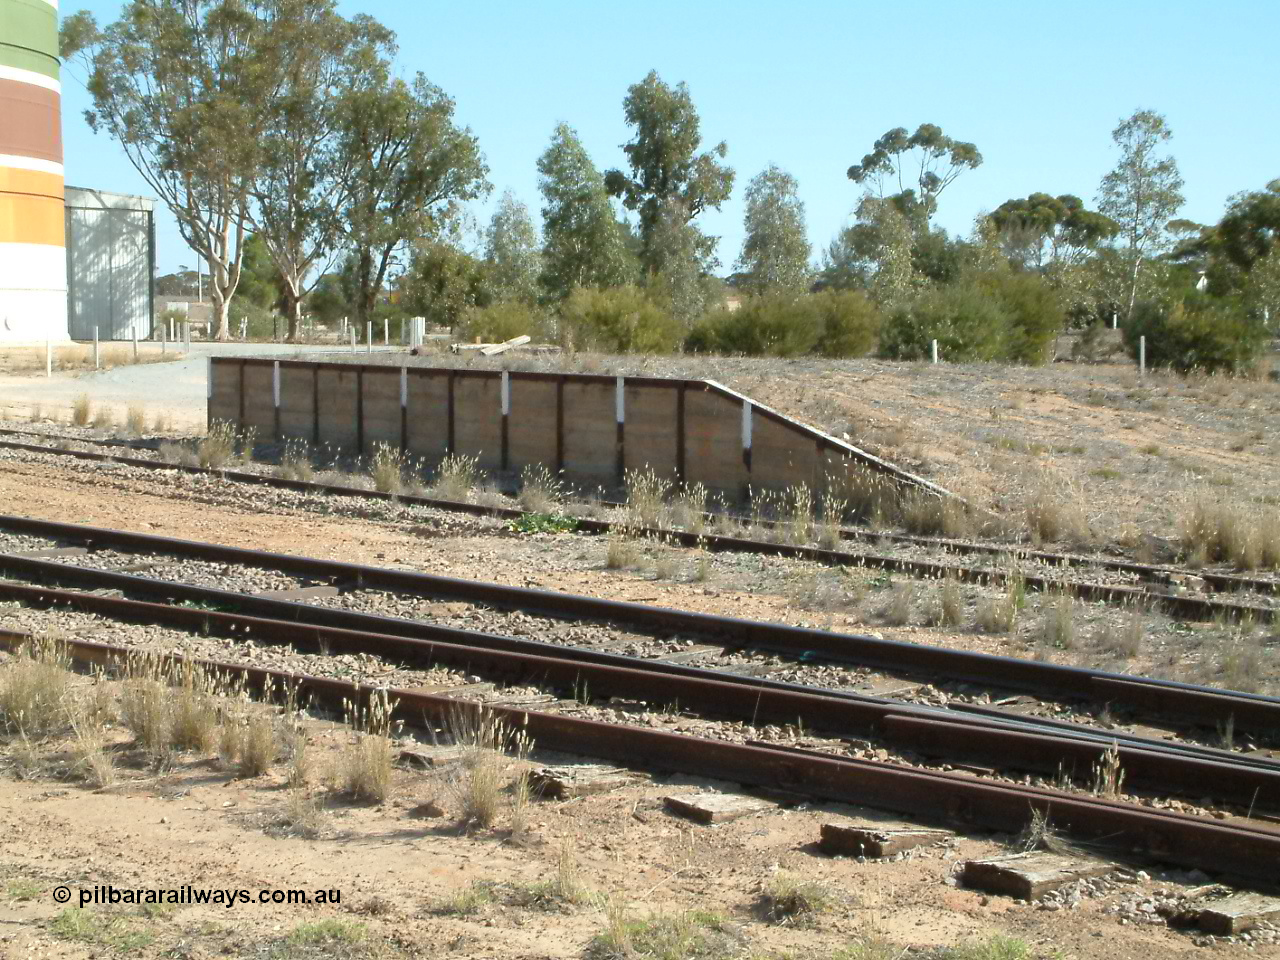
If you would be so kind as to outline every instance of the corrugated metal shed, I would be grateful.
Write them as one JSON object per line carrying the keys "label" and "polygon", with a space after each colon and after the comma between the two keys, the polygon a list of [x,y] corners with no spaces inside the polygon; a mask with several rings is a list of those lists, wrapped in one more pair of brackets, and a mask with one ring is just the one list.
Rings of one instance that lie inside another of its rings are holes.
{"label": "corrugated metal shed", "polygon": [[82,188],[66,187],[66,219],[69,335],[74,339],[92,340],[96,325],[100,340],[150,338],[153,330],[154,200]]}

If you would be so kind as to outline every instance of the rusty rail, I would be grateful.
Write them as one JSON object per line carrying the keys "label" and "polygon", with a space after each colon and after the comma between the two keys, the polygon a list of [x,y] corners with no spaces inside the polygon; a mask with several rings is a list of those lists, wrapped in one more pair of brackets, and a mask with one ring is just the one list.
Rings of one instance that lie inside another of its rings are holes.
{"label": "rusty rail", "polygon": [[[1266,696],[967,651],[918,645],[868,636],[845,634],[583,596],[320,559],[270,553],[146,534],[0,515],[0,529],[103,547],[190,557],[261,568],[325,581],[352,583],[362,588],[453,599],[550,615],[609,621],[659,631],[691,632],[725,639],[730,646],[768,649],[799,657],[822,656],[884,669],[922,672],[1047,695],[1078,698],[1127,706],[1214,726],[1232,719],[1238,730],[1252,729],[1269,734],[1280,730],[1280,699]],[[1,554],[2,565],[71,582],[85,574],[82,568]],[[350,611],[294,605],[315,623],[341,624]],[[171,597],[194,588],[173,584],[167,588]]]}
{"label": "rusty rail", "polygon": [[[1220,872],[1263,886],[1275,883],[1275,864],[1280,861],[1280,833],[1249,823],[1224,822],[1045,789],[978,780],[959,775],[762,744],[739,744],[508,707],[491,707],[495,717],[527,731],[539,747],[605,759],[632,766],[781,789],[822,800],[866,805],[937,822],[1010,832],[1020,829],[1032,811],[1047,817],[1060,834],[1132,855],[1139,854],[1182,867]],[[410,690],[381,690],[351,682],[161,653],[157,658],[168,664],[194,663],[226,675],[243,677],[250,689],[296,686],[301,696],[320,706],[339,710],[344,702],[362,703],[383,692],[395,702],[395,717],[412,726],[447,726],[451,718],[483,709],[476,703]],[[93,641],[70,640],[67,645],[76,661],[102,665],[117,663],[136,650]],[[12,648],[31,639],[27,635],[0,630],[0,642]]]}
{"label": "rusty rail", "polygon": [[[717,534],[628,526],[629,534],[717,552],[746,552],[812,561],[832,566],[860,566],[934,579],[949,577],[978,585],[1004,585],[1010,578],[1004,571],[976,569],[965,566],[748,539]],[[246,472],[208,468],[85,451],[58,450],[35,444],[0,440],[0,447],[149,469],[217,476],[228,481],[337,496],[366,498],[515,521],[530,514],[522,510],[288,479]],[[1210,597],[1019,574],[1026,586],[1038,591],[1067,589],[1080,599],[1132,605],[1160,605],[1171,614],[1197,620],[1250,618],[1261,623],[1280,619],[1280,611],[1266,605],[1226,601]],[[1064,554],[891,533],[877,533],[841,527],[841,539],[863,541],[885,540],[960,553],[1025,558],[1069,568],[1093,566],[1137,576],[1150,584],[1169,586],[1172,577],[1189,573],[1177,569],[1104,558]],[[1280,582],[1197,570],[1193,575],[1222,592],[1252,591],[1263,594],[1280,592]],[[604,535],[615,529],[613,522],[574,516],[578,531]],[[134,449],[127,441],[81,441]],[[51,437],[47,435],[0,429],[4,435]]]}

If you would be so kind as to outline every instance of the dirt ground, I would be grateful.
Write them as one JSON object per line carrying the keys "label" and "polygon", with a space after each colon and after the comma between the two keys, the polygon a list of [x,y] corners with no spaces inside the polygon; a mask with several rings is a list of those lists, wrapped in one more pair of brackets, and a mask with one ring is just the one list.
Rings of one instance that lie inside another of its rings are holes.
{"label": "dirt ground", "polygon": [[[603,899],[583,896],[581,904],[544,903],[530,891],[555,875],[567,848],[586,889],[624,905],[632,918],[711,910],[739,956],[827,956],[869,937],[920,950],[1003,934],[1026,941],[1034,957],[1135,958],[1201,956],[1208,941],[1143,919],[1143,905],[1200,881],[1182,874],[1155,874],[1084,896],[1074,908],[1051,910],[957,888],[952,874],[961,860],[1009,851],[1010,836],[965,836],[885,864],[824,857],[814,847],[821,823],[883,816],[848,808],[782,808],[714,827],[696,826],[661,809],[662,796],[736,786],[680,778],[643,782],[598,797],[535,803],[528,836],[515,843],[502,827],[465,836],[458,828],[452,772],[399,770],[390,801],[380,806],[350,805],[316,778],[313,788],[325,811],[323,828],[311,839],[280,827],[288,799],[283,769],[243,780],[210,756],[186,755],[160,776],[130,757],[120,735],[121,767],[133,784],[98,793],[64,774],[63,744],[43,745],[45,772],[21,780],[13,742],[0,766],[0,957],[259,957],[458,956],[503,959],[581,957],[610,920]],[[747,616],[805,622],[835,617],[796,609],[759,570],[736,569],[706,583],[666,582],[601,568],[599,543],[580,538],[511,540],[458,521],[414,523],[279,506],[262,493],[199,478],[166,492],[162,478],[136,479],[76,466],[6,460],[0,466],[0,502],[6,512],[274,550],[484,578]],[[117,887],[341,890],[337,906],[183,906],[173,910],[89,907],[90,915],[66,914],[51,898],[59,883],[78,891],[107,883]],[[768,923],[755,907],[760,891],[780,870],[818,881],[834,894],[832,906],[810,925]],[[307,729],[324,770],[349,735],[328,719],[313,719]],[[1274,944],[1219,942],[1213,948],[1280,957]],[[857,615],[839,614],[837,630],[859,621]],[[927,630],[911,627],[912,639],[932,640]],[[1002,642],[968,634],[972,645]]]}

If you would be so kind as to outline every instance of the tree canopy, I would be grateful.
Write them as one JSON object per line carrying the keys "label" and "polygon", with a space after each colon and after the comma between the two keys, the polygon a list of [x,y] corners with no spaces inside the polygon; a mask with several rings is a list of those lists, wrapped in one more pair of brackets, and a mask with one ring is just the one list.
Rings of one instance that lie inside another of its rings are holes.
{"label": "tree canopy", "polygon": [[706,209],[719,209],[730,195],[734,180],[733,170],[720,162],[727,156],[727,145],[723,140],[710,150],[698,153],[702,140],[699,117],[688,89],[683,82],[672,88],[653,70],[641,82],[631,86],[623,103],[626,122],[635,130],[632,140],[623,146],[630,168],[630,174],[614,168],[604,176],[608,193],[621,198],[627,209],[638,212],[642,264],[647,272],[662,272],[666,261],[690,245],[705,264],[713,259],[716,241],[695,229],[686,235],[679,229],[689,225]]}
{"label": "tree canopy", "polygon": [[809,285],[812,276],[809,262],[811,247],[807,237],[804,205],[798,195],[798,184],[795,178],[775,165],[771,165],[750,181],[746,191],[745,238],[737,266],[746,274],[742,284],[751,292],[803,292]]}
{"label": "tree canopy", "polygon": [[606,287],[619,286],[639,279],[638,264],[627,243],[627,228],[615,217],[603,176],[594,165],[574,129],[560,122],[553,133],[550,144],[538,160],[539,188],[543,197],[542,215],[544,240],[542,286],[549,300],[560,302],[576,287]]}
{"label": "tree canopy", "polygon": [[[904,127],[892,128],[874,143],[872,151],[847,169],[848,178],[858,184],[875,183],[878,198],[890,197],[916,230],[924,230],[936,212],[938,196],[965,171],[975,169],[982,164],[983,159],[975,144],[956,140],[944,134],[939,126],[925,122],[911,135]],[[885,183],[896,186],[896,193],[886,194]]]}

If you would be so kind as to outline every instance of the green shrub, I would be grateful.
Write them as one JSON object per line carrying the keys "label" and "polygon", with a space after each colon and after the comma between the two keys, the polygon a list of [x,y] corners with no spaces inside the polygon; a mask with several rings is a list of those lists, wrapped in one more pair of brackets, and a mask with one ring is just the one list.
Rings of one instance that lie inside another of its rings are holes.
{"label": "green shrub", "polygon": [[577,347],[619,353],[670,353],[678,348],[682,339],[682,331],[679,323],[671,313],[652,301],[643,291],[632,285],[605,289],[579,288],[574,290],[561,307],[562,337]]}
{"label": "green shrub", "polygon": [[537,308],[514,300],[485,307],[470,307],[465,310],[454,333],[460,341],[469,342],[477,338],[486,343],[498,343],[527,334],[536,341],[545,340],[549,331],[545,315]]}
{"label": "green shrub", "polygon": [[811,352],[820,337],[820,319],[808,296],[784,295],[755,296],[747,299],[737,311],[719,310],[708,313],[694,329],[686,342],[686,347],[692,351],[761,356],[789,357]]}
{"label": "green shrub", "polygon": [[1036,275],[1012,270],[997,270],[981,273],[976,278],[977,287],[1001,305],[1007,313],[1009,326],[1004,343],[1002,360],[1038,366],[1050,360],[1050,346],[1065,327],[1066,315],[1058,294]]}
{"label": "green shrub", "polygon": [[993,361],[1004,358],[1010,324],[1010,315],[1001,304],[971,282],[953,286],[929,289],[912,301],[895,308],[885,320],[880,339],[880,353],[887,359],[916,360],[930,357],[930,340],[938,339],[941,359],[954,362]]}
{"label": "green shrub", "polygon": [[759,296],[750,298],[736,311],[721,310],[710,313],[692,330],[686,342],[686,349],[695,352],[711,352],[760,356],[788,357],[811,353],[832,357],[862,356],[869,352],[875,344],[880,328],[880,315],[877,307],[860,291],[829,291],[816,294]]}
{"label": "green shrub", "polygon": [[881,313],[877,305],[861,290],[827,290],[814,295],[810,298],[819,316],[821,330],[816,347],[817,352],[828,357],[852,357],[865,356],[873,350],[879,338],[882,321]]}
{"label": "green shrub", "polygon": [[1235,373],[1246,371],[1257,362],[1266,341],[1266,328],[1234,302],[1197,295],[1171,306],[1157,302],[1138,303],[1124,329],[1125,342],[1135,360],[1139,350],[1139,337],[1146,336],[1146,359],[1149,366],[1169,366],[1183,373],[1197,368],[1206,372],[1223,371]]}
{"label": "green shrub", "polygon": [[1049,358],[1049,347],[1066,322],[1058,296],[1035,275],[1008,270],[981,272],[954,285],[926,290],[913,301],[894,310],[886,320],[880,338],[880,353],[888,359],[912,360],[930,357],[930,340],[938,339],[940,360],[955,362],[1001,361],[1041,365]]}

